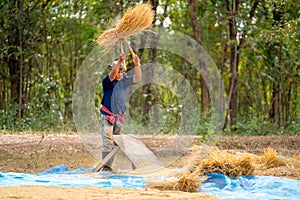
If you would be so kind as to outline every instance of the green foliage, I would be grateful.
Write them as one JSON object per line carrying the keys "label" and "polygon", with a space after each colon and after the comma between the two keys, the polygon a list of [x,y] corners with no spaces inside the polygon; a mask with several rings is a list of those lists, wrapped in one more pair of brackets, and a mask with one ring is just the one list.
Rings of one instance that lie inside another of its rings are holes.
{"label": "green foliage", "polygon": [[[176,133],[176,130],[178,130],[179,124],[181,119],[180,114],[180,105],[178,104],[178,100],[171,90],[161,85],[148,85],[150,88],[146,87],[138,89],[131,98],[129,106],[129,111],[132,117],[136,122],[138,124],[142,124],[145,126],[159,126],[163,127],[159,131],[160,133],[167,134]],[[153,117],[153,121],[151,123],[150,118]],[[146,93],[147,90],[152,92]],[[151,108],[156,108],[152,110]],[[159,107],[155,106],[159,105]],[[141,97],[143,98],[136,98]]]}
{"label": "green foliage", "polygon": [[[0,130],[19,131],[29,131],[27,130],[36,131],[60,131],[65,128],[63,118],[61,106],[63,106],[63,101],[58,97],[52,96],[54,90],[57,90],[59,86],[57,81],[51,80],[43,77],[39,77],[33,86],[36,92],[31,103],[23,104],[24,115],[21,119],[17,118],[18,112],[18,105],[16,104],[10,105],[8,111],[1,110],[0,115]],[[73,124],[69,124],[70,126]]]}
{"label": "green foliage", "polygon": [[45,110],[45,109],[39,106],[23,105],[32,110],[33,111],[29,113],[21,119],[16,118],[18,107],[18,105],[11,105],[9,111],[6,112],[3,110],[0,111],[0,130],[9,131],[17,131],[15,132],[24,131],[63,131],[63,124],[59,110],[58,110],[54,108],[49,108],[49,110]]}
{"label": "green foliage", "polygon": [[180,106],[171,105],[171,106],[166,109],[165,114],[164,116],[163,114],[163,119],[164,121],[162,129],[161,128],[160,133],[165,134],[178,134],[178,128],[179,130],[181,119],[182,121],[180,114]]}
{"label": "green foliage", "polygon": [[[50,1],[31,1],[25,0],[22,6],[19,1],[11,0],[0,1],[0,129],[4,130],[21,131],[31,130],[36,131],[58,131],[68,128],[73,128],[72,119],[72,98],[73,86],[78,68],[94,46],[95,35],[102,33],[105,29],[113,27],[116,20],[120,18],[130,6],[139,4],[135,1],[75,0],[71,2],[62,0]],[[244,0],[239,6],[236,16],[238,36],[242,35],[243,31],[247,31],[246,43],[239,51],[238,118],[232,124],[232,133],[225,129],[224,134],[258,135],[277,134],[300,134],[299,118],[300,114],[300,60],[299,26],[300,22],[298,1],[286,1],[280,0],[268,1],[260,1],[252,21],[248,21],[249,13],[254,1]],[[228,31],[229,15],[223,0],[208,0],[206,1],[197,1],[197,17],[201,32],[200,36],[203,47],[210,53],[222,74],[227,92],[229,89],[231,75],[230,68],[230,50],[229,46],[232,41],[228,37]],[[134,120],[139,124],[155,126],[160,119],[161,125],[160,133],[167,134],[175,134],[180,126],[182,106],[174,93],[166,88],[155,85],[148,91],[144,90],[138,91],[130,98],[129,109]],[[162,0],[159,4],[155,26],[162,25],[166,28],[180,32],[193,37],[194,34],[190,17],[188,1]],[[200,74],[195,72],[184,59],[171,53],[157,50],[157,63],[165,63],[184,76],[189,82],[196,93],[199,101],[201,101],[201,93]],[[210,113],[196,113],[192,110],[189,114],[190,118],[184,122],[185,132],[190,132],[189,127],[195,124],[199,124],[197,133],[205,137],[214,131],[214,127],[210,127]],[[278,118],[270,118],[269,112],[273,102],[273,93],[276,88],[280,89],[279,94],[281,106]],[[152,49],[145,49],[142,59],[142,64],[152,62]],[[102,93],[100,85],[96,90],[95,108],[99,109]],[[18,105],[19,101],[14,101],[11,95],[14,91],[17,95],[17,99],[22,97],[22,106]],[[14,83],[18,83],[22,79],[22,90],[12,87]],[[153,117],[154,121],[149,121],[149,113],[157,112]],[[21,106],[22,117],[18,118]],[[141,41],[136,40],[137,48]],[[20,69],[21,63],[23,68],[21,74]],[[280,119],[282,124],[277,126]]]}
{"label": "green foliage", "polygon": [[272,122],[271,120],[267,119],[267,116],[263,117],[264,116],[259,116],[261,117],[254,118],[238,120],[233,126],[231,131],[228,131],[226,128],[223,133],[225,135],[243,135],[247,136],[274,135],[300,135],[300,126],[298,122],[293,121],[288,125],[286,127],[282,127],[278,128],[277,124]]}
{"label": "green foliage", "polygon": [[256,136],[263,135],[299,135],[300,133],[300,124],[296,121],[300,121],[298,120],[293,120],[289,123],[282,127],[278,128],[278,124],[273,122],[269,117],[268,115],[257,115],[254,109],[249,108],[250,112],[249,112],[248,116],[241,118],[236,121],[232,127],[232,130],[230,131],[226,129],[224,130],[223,134],[228,135],[226,134],[233,135],[252,135]]}
{"label": "green foliage", "polygon": [[15,130],[13,129],[19,130],[19,128],[15,127],[16,124],[16,120],[18,105],[14,104],[16,105],[10,105],[10,109],[9,107],[8,111],[0,110],[0,129],[3,130]]}
{"label": "green foliage", "polygon": [[300,125],[299,123],[300,119],[295,119],[297,120],[292,120],[287,124],[285,128],[282,128],[281,132],[284,134],[292,134],[290,135],[295,134],[300,135]]}

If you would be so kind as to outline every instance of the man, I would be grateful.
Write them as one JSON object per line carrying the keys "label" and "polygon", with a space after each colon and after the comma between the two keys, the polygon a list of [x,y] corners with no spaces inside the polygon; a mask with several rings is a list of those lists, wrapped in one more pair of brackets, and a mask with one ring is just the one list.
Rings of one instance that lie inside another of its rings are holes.
{"label": "man", "polygon": [[[124,122],[124,114],[126,110],[126,91],[127,87],[136,83],[140,81],[142,77],[140,66],[140,58],[136,55],[132,55],[133,62],[135,66],[135,74],[132,76],[127,76],[125,73],[126,68],[124,64],[125,59],[125,55],[123,52],[120,56],[119,60],[115,61],[109,66],[111,72],[102,79],[103,97],[101,103],[102,105],[100,109],[100,122],[102,138],[103,143],[102,146],[102,160],[109,154],[113,147],[113,134],[121,134],[121,129]],[[107,171],[112,171],[111,167],[113,160],[113,158],[103,169]]]}

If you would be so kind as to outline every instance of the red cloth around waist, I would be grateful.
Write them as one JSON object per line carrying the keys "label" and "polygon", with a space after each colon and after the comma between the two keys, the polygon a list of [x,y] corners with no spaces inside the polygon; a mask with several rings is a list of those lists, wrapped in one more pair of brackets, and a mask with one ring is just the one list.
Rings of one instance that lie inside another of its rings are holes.
{"label": "red cloth around waist", "polygon": [[100,109],[101,110],[108,114],[107,116],[106,114],[106,118],[111,124],[115,124],[113,123],[117,120],[115,119],[120,119],[118,120],[122,123],[126,122],[125,121],[124,115],[120,114],[113,114],[108,108],[103,105],[102,105]]}

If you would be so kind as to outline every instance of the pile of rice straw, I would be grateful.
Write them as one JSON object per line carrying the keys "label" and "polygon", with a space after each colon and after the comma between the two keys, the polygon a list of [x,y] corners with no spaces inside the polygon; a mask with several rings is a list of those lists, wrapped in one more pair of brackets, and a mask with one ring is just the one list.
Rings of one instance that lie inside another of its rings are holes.
{"label": "pile of rice straw", "polygon": [[173,177],[173,180],[160,181],[148,181],[147,183],[149,188],[153,188],[163,190],[179,190],[187,192],[196,192],[199,187],[200,187],[201,183],[207,179],[206,175],[212,173],[221,173],[233,178],[236,178],[240,176],[247,176],[254,175],[255,170],[259,170],[281,166],[287,165],[283,160],[279,159],[276,151],[270,148],[264,150],[263,154],[259,156],[253,154],[245,153],[232,153],[227,150],[220,150],[214,147],[208,154],[205,159],[200,160],[194,159],[192,154],[190,159],[195,161],[198,163],[190,163],[189,169],[183,173]]}
{"label": "pile of rice straw", "polygon": [[238,156],[234,154],[229,153],[228,151],[222,151],[215,149],[209,154],[209,155],[207,159],[202,160],[199,167],[198,167],[196,171],[200,174],[219,173],[227,175],[227,176],[235,178],[241,176],[248,176],[253,174],[254,170],[254,166],[251,159],[250,155],[246,154],[245,154]]}
{"label": "pile of rice straw", "polygon": [[285,163],[281,160],[278,157],[277,153],[274,149],[270,148],[266,148],[268,149],[265,149],[262,155],[258,157],[257,157],[256,161],[260,168],[270,168],[277,167],[285,165]]}
{"label": "pile of rice straw", "polygon": [[96,42],[100,45],[108,46],[112,45],[117,42],[120,38],[127,38],[136,34],[142,31],[151,25],[153,21],[154,17],[154,12],[152,9],[150,4],[145,3],[133,7],[128,10],[120,21],[118,22],[117,23],[115,28],[112,28],[105,31],[96,39]]}
{"label": "pile of rice straw", "polygon": [[150,189],[151,188],[162,190],[172,190],[188,192],[196,192],[199,187],[200,187],[200,183],[206,180],[206,177],[197,177],[197,175],[196,173],[192,173],[189,171],[184,172],[184,173],[177,177],[173,177],[173,180],[163,180],[165,181],[156,180],[146,181],[146,183]]}

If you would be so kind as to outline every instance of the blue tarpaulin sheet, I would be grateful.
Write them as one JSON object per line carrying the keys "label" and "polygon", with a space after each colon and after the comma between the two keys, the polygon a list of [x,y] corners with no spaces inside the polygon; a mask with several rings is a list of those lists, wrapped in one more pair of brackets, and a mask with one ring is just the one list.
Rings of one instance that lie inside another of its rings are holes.
{"label": "blue tarpaulin sheet", "polygon": [[238,178],[230,178],[222,174],[208,174],[209,178],[206,182],[202,183],[201,191],[212,195],[220,198],[224,198],[230,200],[283,200],[287,199],[292,200],[300,200],[300,180],[293,180],[289,179],[270,176],[242,176]]}
{"label": "blue tarpaulin sheet", "polygon": [[[232,200],[259,200],[257,199],[272,200],[278,199],[300,200],[300,181],[283,178],[268,176],[250,176],[246,177],[244,176],[234,179],[221,174],[209,174],[209,179],[201,184],[201,187],[198,191],[204,192],[212,195],[216,197]],[[136,176],[124,176],[106,172],[91,175],[92,168],[80,168],[75,170],[69,171],[65,165],[60,165],[38,174],[15,173],[13,172],[6,173],[0,172],[0,186],[40,185],[53,186],[70,186],[74,187],[91,186],[100,186],[106,188],[136,188],[138,189],[146,187],[145,181],[150,179]],[[165,177],[155,177],[161,180]]]}
{"label": "blue tarpaulin sheet", "polygon": [[92,168],[88,169],[84,168],[80,168],[72,171],[69,171],[65,165],[59,165],[43,172],[38,174],[12,173],[14,172],[4,173],[0,172],[0,186],[10,186],[33,185],[60,186],[70,186],[74,187],[91,186],[100,186],[106,188],[115,188],[119,187],[124,188],[146,188],[145,178],[134,176],[122,176],[107,172],[103,172],[96,176],[92,176],[87,172],[92,172]]}

